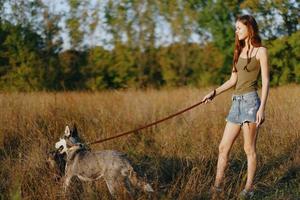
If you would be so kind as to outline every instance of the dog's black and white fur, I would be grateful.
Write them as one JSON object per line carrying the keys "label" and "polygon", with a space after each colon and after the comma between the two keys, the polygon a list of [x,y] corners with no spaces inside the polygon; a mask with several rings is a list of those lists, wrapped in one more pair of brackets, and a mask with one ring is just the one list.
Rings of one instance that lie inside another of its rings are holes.
{"label": "dog's black and white fur", "polygon": [[[135,189],[141,189],[146,192],[153,192],[152,187],[138,176],[129,162],[124,153],[112,150],[95,151],[95,152],[88,150],[83,143],[81,143],[75,126],[71,129],[66,125],[64,136],[55,145],[57,152],[56,159],[54,153],[51,157],[55,160],[64,163],[61,159],[65,158],[65,170],[60,174],[64,174],[64,188],[66,192],[72,177],[76,176],[83,181],[93,181],[102,178],[104,179],[111,195],[116,198],[118,191],[126,191],[133,197],[135,193]],[[67,156],[62,157],[63,153]]]}

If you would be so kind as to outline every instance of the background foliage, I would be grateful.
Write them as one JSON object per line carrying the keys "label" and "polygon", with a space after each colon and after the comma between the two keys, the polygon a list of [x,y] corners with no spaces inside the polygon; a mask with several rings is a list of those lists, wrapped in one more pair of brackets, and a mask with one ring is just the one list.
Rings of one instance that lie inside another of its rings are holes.
{"label": "background foliage", "polygon": [[[66,0],[47,1],[35,0],[22,0],[16,1],[0,0],[0,89],[6,91],[73,90],[98,90],[116,88],[139,88],[152,87],[157,88],[192,85],[198,87],[222,83],[231,73],[234,36],[234,24],[236,16],[247,13],[255,16],[259,24],[264,44],[270,51],[271,85],[282,85],[288,83],[300,83],[299,50],[300,46],[299,19],[299,2],[290,0],[237,0],[233,1],[221,0],[188,0],[168,1],[146,0],[96,0],[92,1]],[[165,39],[161,33],[167,30]]]}

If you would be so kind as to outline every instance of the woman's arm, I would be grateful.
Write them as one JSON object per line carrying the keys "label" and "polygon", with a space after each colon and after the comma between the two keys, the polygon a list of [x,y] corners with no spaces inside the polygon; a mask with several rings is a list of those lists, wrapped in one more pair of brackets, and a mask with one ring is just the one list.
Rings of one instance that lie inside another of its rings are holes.
{"label": "woman's arm", "polygon": [[258,59],[260,60],[261,71],[262,81],[262,89],[261,100],[261,104],[260,109],[264,110],[265,108],[266,103],[269,91],[269,71],[268,60],[267,49],[263,47],[259,49],[261,50],[260,51],[258,55]]}
{"label": "woman's arm", "polygon": [[257,126],[258,126],[263,123],[265,116],[264,117],[264,112],[268,95],[269,93],[269,72],[268,57],[267,50],[265,47],[261,47],[259,50],[258,54],[258,58],[260,62],[261,69],[262,83],[262,84],[261,105],[257,113],[257,121],[256,119]]}
{"label": "woman's arm", "polygon": [[202,100],[203,101],[206,103],[210,101],[216,96],[226,91],[236,85],[237,79],[237,74],[236,72],[232,72],[230,79],[228,80],[219,87],[214,90],[216,91],[213,91],[206,95]]}
{"label": "woman's arm", "polygon": [[221,87],[216,88],[216,95],[220,94],[235,86],[237,81],[237,74],[236,72],[232,72],[230,79],[225,82],[225,83],[220,86]]}

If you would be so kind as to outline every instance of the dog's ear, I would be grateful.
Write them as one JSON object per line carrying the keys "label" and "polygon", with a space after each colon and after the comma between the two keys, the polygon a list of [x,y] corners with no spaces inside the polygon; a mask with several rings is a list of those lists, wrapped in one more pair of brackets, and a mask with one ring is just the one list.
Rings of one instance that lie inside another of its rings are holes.
{"label": "dog's ear", "polygon": [[63,134],[67,137],[70,137],[71,136],[71,132],[69,126],[67,125],[65,129],[65,133]]}
{"label": "dog's ear", "polygon": [[78,138],[78,133],[77,129],[76,124],[74,124],[71,130],[71,137]]}

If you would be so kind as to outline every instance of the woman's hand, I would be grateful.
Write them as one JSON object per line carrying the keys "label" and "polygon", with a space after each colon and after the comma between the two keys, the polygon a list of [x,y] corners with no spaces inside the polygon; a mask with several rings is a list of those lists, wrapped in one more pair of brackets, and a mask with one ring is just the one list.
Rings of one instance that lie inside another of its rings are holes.
{"label": "woman's hand", "polygon": [[262,123],[263,125],[263,123],[265,119],[264,110],[263,109],[259,109],[256,114],[256,125],[257,123],[256,127],[259,127]]}
{"label": "woman's hand", "polygon": [[213,90],[213,91],[206,95],[202,100],[202,102],[206,103],[205,104],[212,101],[216,95],[216,90]]}

